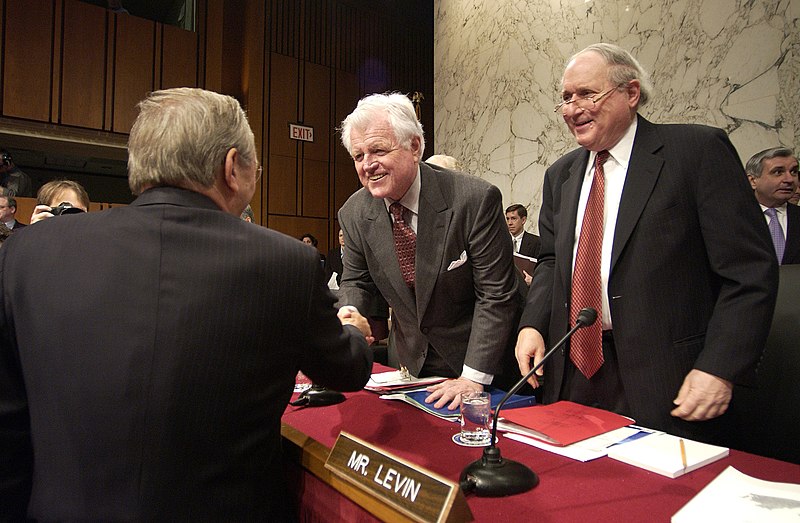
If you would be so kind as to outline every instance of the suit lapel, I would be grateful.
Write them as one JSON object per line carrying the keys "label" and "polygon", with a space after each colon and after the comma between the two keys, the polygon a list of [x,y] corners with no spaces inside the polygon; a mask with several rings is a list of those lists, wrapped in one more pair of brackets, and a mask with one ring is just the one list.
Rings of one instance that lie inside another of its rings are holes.
{"label": "suit lapel", "polygon": [[663,158],[655,154],[663,146],[652,124],[639,116],[638,125],[619,207],[615,230],[612,252],[610,275],[612,274],[618,259],[637,224],[662,170],[664,163]]}
{"label": "suit lapel", "polygon": [[800,253],[800,208],[790,203],[787,206],[787,220],[786,241],[783,259],[793,263],[798,259],[798,253]]}
{"label": "suit lapel", "polygon": [[446,239],[453,213],[444,197],[436,175],[424,162],[420,167],[421,185],[418,211],[417,244],[415,266],[415,275],[417,295],[416,299],[417,303],[418,318],[422,318],[429,302],[440,271],[442,267]]}

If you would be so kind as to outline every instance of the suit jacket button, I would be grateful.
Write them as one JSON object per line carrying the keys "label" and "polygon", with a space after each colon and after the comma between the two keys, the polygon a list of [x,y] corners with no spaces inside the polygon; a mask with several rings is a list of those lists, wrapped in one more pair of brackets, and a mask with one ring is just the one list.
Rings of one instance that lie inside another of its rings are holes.
{"label": "suit jacket button", "polygon": [[424,334],[428,334],[429,330],[429,328],[425,327],[421,329]]}

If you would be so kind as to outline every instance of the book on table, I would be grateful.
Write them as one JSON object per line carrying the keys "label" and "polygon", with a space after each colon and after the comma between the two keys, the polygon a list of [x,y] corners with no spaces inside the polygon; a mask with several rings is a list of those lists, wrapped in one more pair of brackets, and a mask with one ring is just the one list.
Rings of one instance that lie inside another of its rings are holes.
{"label": "book on table", "polygon": [[670,478],[675,478],[723,458],[729,455],[729,449],[692,440],[664,433],[652,433],[633,441],[625,442],[608,448],[608,457]]}

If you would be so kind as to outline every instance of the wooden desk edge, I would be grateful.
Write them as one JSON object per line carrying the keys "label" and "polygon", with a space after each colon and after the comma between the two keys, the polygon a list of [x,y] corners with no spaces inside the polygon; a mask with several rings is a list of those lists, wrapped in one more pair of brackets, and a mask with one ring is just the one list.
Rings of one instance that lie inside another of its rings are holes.
{"label": "wooden desk edge", "polygon": [[[299,465],[346,497],[378,518],[384,521],[410,522],[415,521],[389,506],[382,500],[356,487],[337,476],[324,467],[331,449],[287,424],[282,422],[281,427],[281,433],[284,440],[295,447],[299,455]],[[294,454],[285,448],[285,457],[296,459]]]}

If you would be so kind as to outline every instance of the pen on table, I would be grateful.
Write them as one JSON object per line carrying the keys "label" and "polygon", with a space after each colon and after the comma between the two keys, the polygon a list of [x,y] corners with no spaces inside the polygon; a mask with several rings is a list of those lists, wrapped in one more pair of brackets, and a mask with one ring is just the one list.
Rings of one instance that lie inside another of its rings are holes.
{"label": "pen on table", "polygon": [[682,437],[679,441],[683,471],[685,474],[687,467],[687,463],[686,450],[684,440]]}

